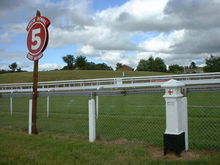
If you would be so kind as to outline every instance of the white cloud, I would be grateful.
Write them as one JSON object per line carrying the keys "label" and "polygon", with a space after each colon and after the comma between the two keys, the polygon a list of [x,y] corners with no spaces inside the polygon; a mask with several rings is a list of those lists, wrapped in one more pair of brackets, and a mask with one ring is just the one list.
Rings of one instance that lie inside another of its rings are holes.
{"label": "white cloud", "polygon": [[0,43],[12,43],[12,40],[8,33],[9,32],[5,32],[2,34],[0,34]]}
{"label": "white cloud", "polygon": [[184,30],[178,30],[180,31],[175,31],[170,33],[170,34],[165,33],[161,33],[157,36],[147,40],[139,44],[139,47],[146,51],[153,52],[168,52],[172,51],[172,46],[179,43],[183,41],[184,37]]}
{"label": "white cloud", "polygon": [[[137,21],[142,21],[147,19],[148,18],[161,19],[163,15],[163,11],[166,6],[166,4],[168,0],[133,0],[126,2],[124,5],[117,7],[107,9],[97,13],[97,16],[107,22],[114,23],[118,21],[122,21],[121,24],[124,21],[128,21],[127,18],[133,18]],[[126,17],[126,13],[127,15],[129,17]]]}
{"label": "white cloud", "polygon": [[12,61],[14,62],[18,60],[24,60],[26,58],[26,54],[24,52],[18,51],[5,51],[4,49],[0,49],[0,61]]}
{"label": "white cloud", "polygon": [[[219,20],[220,8],[220,3],[216,0],[187,0],[183,1],[177,0],[128,0],[122,5],[97,11],[92,10],[91,3],[96,3],[96,1],[88,0],[64,0],[60,1],[44,0],[24,0],[18,1],[14,0],[10,1],[4,0],[0,2],[0,13],[1,17],[0,28],[1,32],[0,37],[0,43],[4,43],[4,46],[0,45],[4,50],[0,50],[0,60],[4,62],[6,61],[11,62],[15,60],[21,61],[26,59],[26,44],[23,52],[21,48],[9,51],[4,48],[5,44],[12,44],[16,43],[19,37],[26,34],[25,30],[27,23],[35,14],[33,11],[40,10],[42,14],[50,18],[52,23],[49,29],[50,35],[50,39],[48,47],[50,49],[56,48],[61,49],[66,46],[75,45],[79,49],[75,52],[79,55],[89,56],[96,60],[106,62],[114,67],[117,61],[135,67],[140,59],[145,58],[149,58],[150,56],[163,58],[169,64],[177,63],[184,64],[194,60],[201,64],[201,58],[205,58],[211,53],[215,55],[220,52],[220,24]],[[139,41],[137,35],[146,33],[156,32],[157,35],[154,34],[150,37],[144,36]],[[42,69],[53,68],[57,65],[48,62],[48,64],[42,65]],[[71,54],[75,50],[69,50]]]}
{"label": "white cloud", "polygon": [[26,28],[27,24],[25,23],[16,23],[12,24],[8,24],[4,27],[3,28],[8,31],[14,34],[14,35],[19,34],[26,33]]}
{"label": "white cloud", "polygon": [[75,44],[80,45],[90,45],[94,47],[95,49],[104,50],[133,50],[135,49],[135,45],[129,40],[129,36],[128,35],[124,35],[119,32],[117,32],[111,31],[111,29],[107,27],[103,26],[84,26],[83,28],[67,30],[61,28],[55,27],[52,26],[50,31],[51,37],[49,44],[49,47],[61,47],[65,45],[71,45]]}
{"label": "white cloud", "polygon": [[63,68],[65,65],[64,64],[62,65],[63,64],[49,63],[43,63],[45,64],[40,64],[39,67],[40,72],[41,71],[45,71],[59,69]]}
{"label": "white cloud", "polygon": [[166,31],[170,29],[170,24],[163,21],[165,16],[163,12],[166,6],[168,0],[130,0],[123,5],[118,7],[107,9],[97,13],[97,17],[110,26],[118,30],[123,31],[161,31],[165,30]]}
{"label": "white cloud", "polygon": [[21,68],[23,70],[32,71],[33,70],[32,67],[33,65],[31,61],[22,62],[20,61],[12,61],[8,62],[0,62],[0,69],[6,70],[10,70],[9,65],[15,62],[17,63],[17,68]]}
{"label": "white cloud", "polygon": [[81,47],[77,52],[79,54],[85,56],[93,56],[97,55],[97,51],[95,50],[93,46],[89,45],[85,45]]}

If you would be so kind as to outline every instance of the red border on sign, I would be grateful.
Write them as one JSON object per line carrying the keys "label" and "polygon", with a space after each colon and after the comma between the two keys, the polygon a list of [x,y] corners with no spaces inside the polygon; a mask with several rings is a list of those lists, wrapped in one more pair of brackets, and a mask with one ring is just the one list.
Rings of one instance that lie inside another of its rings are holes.
{"label": "red border on sign", "polygon": [[[36,16],[38,17],[34,17],[29,23],[26,29],[28,32],[27,39],[27,49],[28,47],[29,52],[27,55],[27,58],[33,61],[40,59],[43,55],[43,52],[46,48],[48,44],[49,38],[49,33],[47,28],[50,24],[50,20],[47,18],[43,16]],[[32,27],[37,24],[39,24],[44,27],[43,28],[45,35],[41,40],[45,40],[43,41],[43,45],[41,42],[39,50],[35,53],[34,54],[32,49],[29,49],[28,45],[28,42],[33,42],[29,40],[28,39],[32,34],[30,34],[30,30],[32,30]]]}
{"label": "red border on sign", "polygon": [[43,57],[43,54],[41,53],[37,55],[33,56],[32,54],[28,53],[26,57],[31,60],[33,61],[38,60]]}
{"label": "red border on sign", "polygon": [[[41,52],[45,49],[47,45],[47,41],[46,41],[48,36],[48,32],[45,27],[44,24],[41,23],[41,22],[37,22],[33,24],[30,28],[28,32],[28,37],[29,35],[30,30],[32,30],[32,27],[36,24],[41,24],[44,29],[45,33],[45,37],[43,41],[44,41],[44,42],[41,49],[36,53],[32,53],[31,51],[33,51],[28,48],[30,54],[35,55],[39,54]],[[27,43],[28,45],[28,40]]]}

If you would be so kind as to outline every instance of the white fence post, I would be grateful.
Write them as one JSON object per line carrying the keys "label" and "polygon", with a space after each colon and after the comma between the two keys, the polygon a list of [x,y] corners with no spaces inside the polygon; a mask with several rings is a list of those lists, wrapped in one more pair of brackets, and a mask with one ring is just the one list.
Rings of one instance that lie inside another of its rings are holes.
{"label": "white fence post", "polygon": [[89,142],[94,142],[96,138],[96,130],[95,115],[95,101],[92,97],[92,99],[90,99],[88,104],[89,110]]}
{"label": "white fence post", "polygon": [[29,118],[28,131],[29,134],[32,134],[32,99],[30,99],[29,102]]}
{"label": "white fence post", "polygon": [[[10,113],[12,117],[13,109],[13,97],[11,96],[10,99]],[[11,94],[12,95],[13,92],[11,92]]]}
{"label": "white fence post", "polygon": [[189,149],[188,138],[188,111],[187,107],[188,107],[187,97],[183,97],[181,100],[181,105],[182,109],[181,113],[182,111],[182,118],[183,130],[185,133],[185,150],[187,151]]}
{"label": "white fence post", "polygon": [[47,117],[49,117],[50,104],[50,98],[48,94],[47,99]]}
{"label": "white fence post", "polygon": [[187,98],[183,96],[182,92],[181,94],[181,88],[185,85],[179,81],[173,80],[173,79],[161,85],[161,87],[165,88],[165,94],[164,96],[166,104],[166,129],[164,135],[164,154],[165,156],[168,151],[172,151],[176,153],[176,155],[180,155],[181,151],[184,150],[188,150],[188,130],[187,109]]}
{"label": "white fence post", "polygon": [[97,94],[96,99],[96,119],[98,119],[99,111],[99,96]]}

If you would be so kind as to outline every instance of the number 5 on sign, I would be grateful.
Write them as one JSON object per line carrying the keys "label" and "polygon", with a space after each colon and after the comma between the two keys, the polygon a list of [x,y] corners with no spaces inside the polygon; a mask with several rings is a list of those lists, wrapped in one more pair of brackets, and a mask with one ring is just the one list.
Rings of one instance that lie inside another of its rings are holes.
{"label": "number 5 on sign", "polygon": [[41,43],[41,39],[38,35],[37,37],[37,34],[40,34],[41,30],[40,28],[36,29],[33,29],[32,32],[32,43],[37,43],[35,45],[31,45],[31,49],[33,50],[37,50],[39,47]]}
{"label": "number 5 on sign", "polygon": [[49,37],[47,28],[50,24],[50,22],[48,18],[41,16],[37,16],[30,21],[26,29],[28,31],[27,40],[27,47],[29,51],[27,58],[33,61],[38,60],[44,55],[42,54],[46,47],[48,43],[48,39]]}

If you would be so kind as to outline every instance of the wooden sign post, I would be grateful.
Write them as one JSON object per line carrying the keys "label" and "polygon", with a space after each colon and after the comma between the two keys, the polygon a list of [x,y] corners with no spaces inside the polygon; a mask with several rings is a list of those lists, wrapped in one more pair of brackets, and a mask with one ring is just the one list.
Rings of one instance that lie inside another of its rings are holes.
{"label": "wooden sign post", "polygon": [[33,79],[33,89],[32,104],[32,129],[31,129],[33,134],[37,134],[38,133],[36,125],[37,111],[37,104],[38,90],[37,92],[38,84],[38,60],[35,60],[34,63]]}
{"label": "wooden sign post", "polygon": [[38,133],[36,124],[37,116],[37,104],[38,90],[37,92],[38,84],[38,65],[39,59],[43,56],[43,52],[46,48],[48,43],[49,37],[47,28],[50,24],[50,22],[48,18],[41,16],[40,10],[36,12],[36,17],[33,18],[29,23],[26,29],[28,31],[27,40],[27,47],[29,51],[28,55],[27,53],[27,58],[33,61],[34,61],[33,81],[33,86],[32,105],[32,116],[31,133],[36,134]]}

